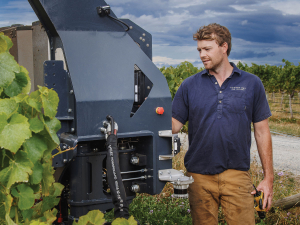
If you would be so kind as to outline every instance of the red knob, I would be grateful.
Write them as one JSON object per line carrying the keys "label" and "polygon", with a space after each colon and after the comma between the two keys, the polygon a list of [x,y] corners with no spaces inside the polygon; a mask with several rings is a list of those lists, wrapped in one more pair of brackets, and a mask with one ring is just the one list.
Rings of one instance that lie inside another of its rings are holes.
{"label": "red knob", "polygon": [[162,107],[157,107],[156,109],[156,113],[160,115],[162,115],[164,112],[164,108]]}

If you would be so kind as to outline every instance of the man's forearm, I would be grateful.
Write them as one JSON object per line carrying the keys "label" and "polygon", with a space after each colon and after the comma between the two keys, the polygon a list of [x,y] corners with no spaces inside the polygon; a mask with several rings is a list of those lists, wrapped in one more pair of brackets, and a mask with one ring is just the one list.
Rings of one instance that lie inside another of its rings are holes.
{"label": "man's forearm", "polygon": [[273,162],[272,143],[271,136],[269,128],[267,121],[262,124],[256,125],[254,125],[254,133],[257,145],[258,152],[260,157],[264,173],[264,177],[268,180],[273,181],[274,177],[273,168]]}

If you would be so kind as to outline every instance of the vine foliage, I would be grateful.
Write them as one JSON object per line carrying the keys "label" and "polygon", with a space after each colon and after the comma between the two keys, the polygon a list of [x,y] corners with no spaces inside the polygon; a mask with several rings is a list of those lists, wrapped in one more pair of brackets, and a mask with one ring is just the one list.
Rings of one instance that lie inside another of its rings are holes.
{"label": "vine foliage", "polygon": [[9,49],[13,46],[11,40],[1,32],[0,34],[0,223],[12,225],[17,224],[52,224],[56,219],[57,210],[53,207],[58,204],[63,185],[55,182],[53,175],[52,158],[51,152],[58,146],[59,140],[56,133],[61,127],[60,121],[55,118],[57,110],[59,99],[56,92],[45,87],[41,87],[29,95],[31,85],[28,71],[17,63],[9,52]]}

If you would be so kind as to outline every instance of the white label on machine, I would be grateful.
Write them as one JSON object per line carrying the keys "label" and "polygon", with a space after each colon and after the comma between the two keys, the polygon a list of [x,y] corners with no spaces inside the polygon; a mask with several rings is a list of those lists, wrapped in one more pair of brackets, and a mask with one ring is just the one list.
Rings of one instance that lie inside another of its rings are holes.
{"label": "white label on machine", "polygon": [[138,94],[135,94],[135,102],[138,102]]}
{"label": "white label on machine", "polygon": [[175,142],[174,145],[174,150],[177,150],[177,142]]}
{"label": "white label on machine", "polygon": [[138,85],[135,85],[135,93],[138,93]]}

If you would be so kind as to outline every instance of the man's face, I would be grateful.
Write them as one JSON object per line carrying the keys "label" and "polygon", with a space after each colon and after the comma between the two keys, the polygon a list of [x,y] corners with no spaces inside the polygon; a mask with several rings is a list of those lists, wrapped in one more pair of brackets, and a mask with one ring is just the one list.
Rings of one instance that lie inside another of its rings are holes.
{"label": "man's face", "polygon": [[204,65],[207,70],[216,70],[221,64],[225,56],[227,56],[226,52],[227,50],[227,43],[225,43],[221,46],[219,46],[215,40],[203,40],[199,41],[198,39],[197,44],[197,49],[199,52],[200,58],[202,61]]}

